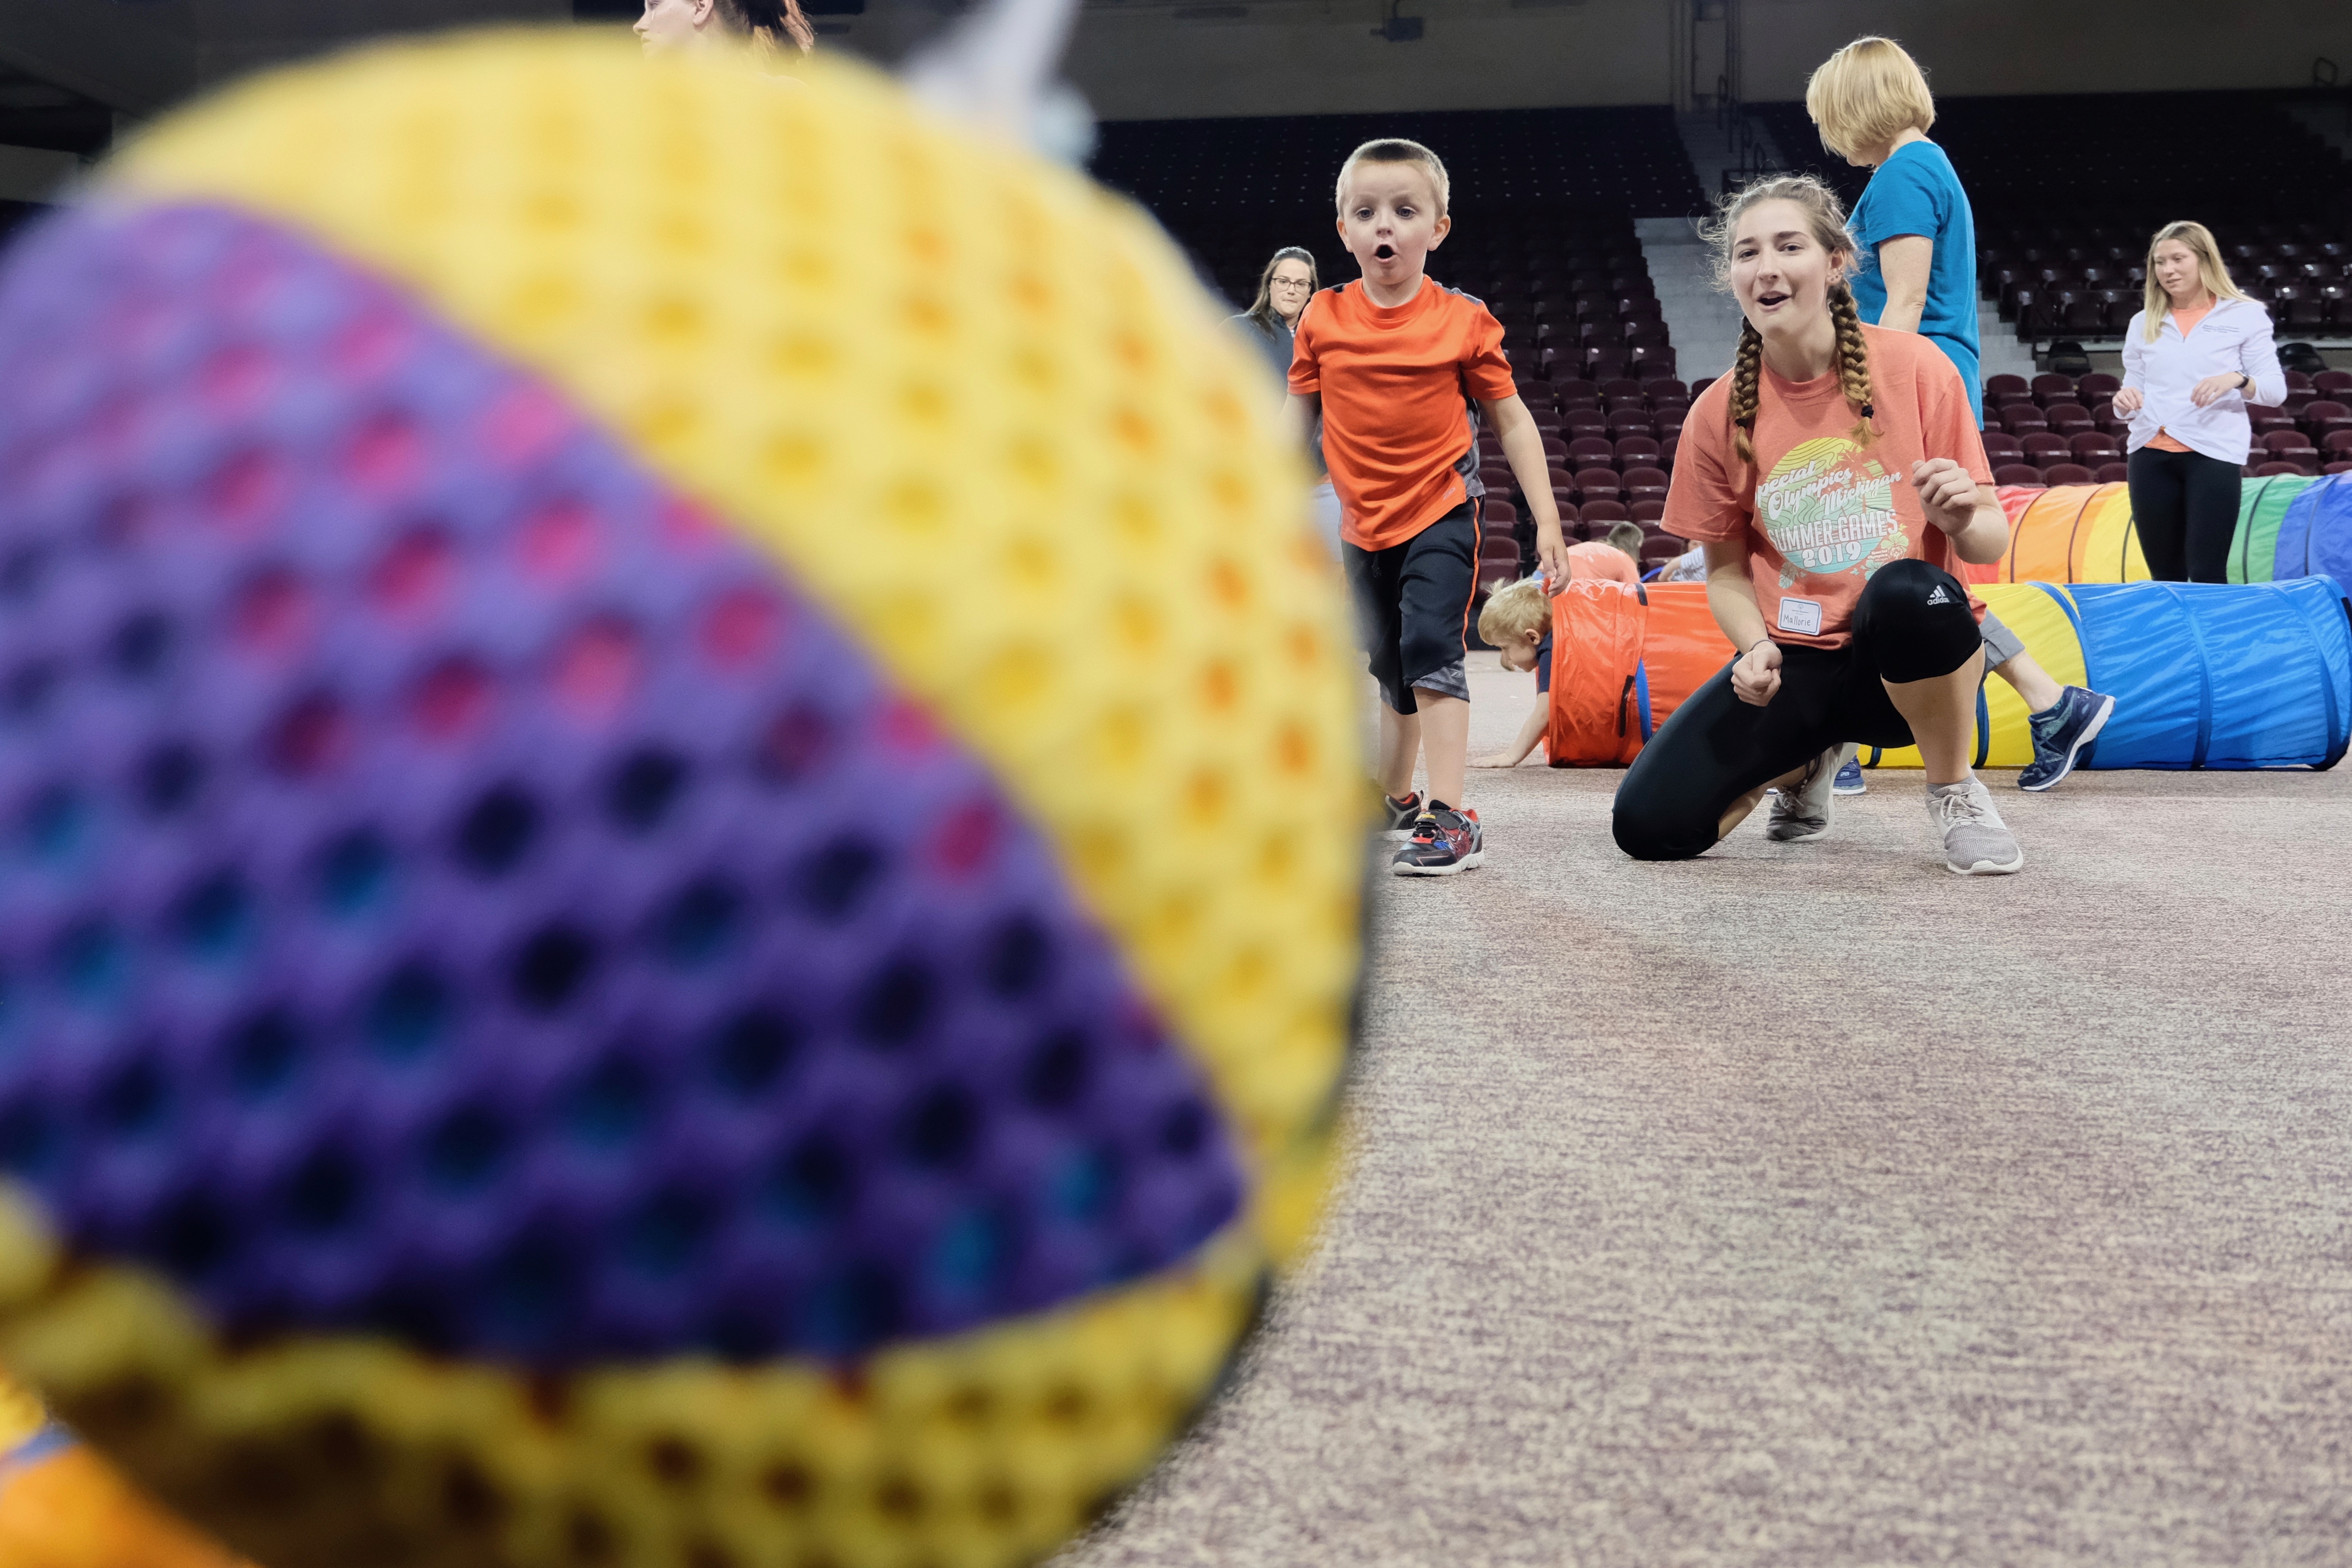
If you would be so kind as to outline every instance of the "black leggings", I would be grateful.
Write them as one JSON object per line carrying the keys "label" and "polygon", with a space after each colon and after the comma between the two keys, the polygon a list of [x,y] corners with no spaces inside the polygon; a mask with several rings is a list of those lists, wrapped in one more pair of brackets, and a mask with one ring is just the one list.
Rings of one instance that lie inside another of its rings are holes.
{"label": "black leggings", "polygon": [[2226,583],[2228,554],[2239,517],[2242,472],[2237,466],[2196,452],[2175,453],[2144,446],[2128,457],[2128,484],[2133,519],[2152,577],[2158,581]]}
{"label": "black leggings", "polygon": [[1873,575],[1854,606],[1852,642],[1841,650],[1782,644],[1781,686],[1769,703],[1760,708],[1740,700],[1733,691],[1729,665],[1699,687],[1637,756],[1616,794],[1612,826],[1618,847],[1637,859],[1658,860],[1695,858],[1719,841],[1723,816],[1740,799],[1838,743],[1855,742],[1888,748],[1913,745],[1913,733],[1887,694],[1884,682],[1906,683],[1950,674],[1977,654],[1983,642],[1964,587],[1951,574],[1916,558],[1891,563]]}

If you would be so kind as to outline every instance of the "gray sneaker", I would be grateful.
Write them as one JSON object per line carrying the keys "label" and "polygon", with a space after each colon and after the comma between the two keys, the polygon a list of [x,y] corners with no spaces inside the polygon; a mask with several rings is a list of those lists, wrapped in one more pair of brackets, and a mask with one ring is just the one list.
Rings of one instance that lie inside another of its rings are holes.
{"label": "gray sneaker", "polygon": [[1981,781],[1972,776],[1960,784],[1927,787],[1927,804],[1930,816],[1941,837],[1948,869],[1960,875],[2002,875],[2021,870],[2024,861],[2021,848],[1999,815],[1989,791]]}
{"label": "gray sneaker", "polygon": [[1779,842],[1801,842],[1822,837],[1829,831],[1833,783],[1844,749],[1837,744],[1812,761],[1801,777],[1790,786],[1774,795],[1766,830],[1767,838]]}

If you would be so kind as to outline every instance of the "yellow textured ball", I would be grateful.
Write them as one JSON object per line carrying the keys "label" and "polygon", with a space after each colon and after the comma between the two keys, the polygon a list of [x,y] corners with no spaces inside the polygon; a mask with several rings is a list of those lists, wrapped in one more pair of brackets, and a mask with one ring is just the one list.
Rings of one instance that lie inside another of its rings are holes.
{"label": "yellow textured ball", "polygon": [[1017,808],[1202,1082],[1242,1175],[1242,1202],[1213,1235],[1143,1273],[943,1334],[898,1334],[851,1357],[603,1353],[545,1363],[414,1342],[387,1322],[227,1323],[166,1262],[90,1241],[54,1174],[0,1202],[0,1347],[69,1420],[164,1501],[268,1566],[609,1564],[718,1568],[1015,1563],[1045,1555],[1141,1472],[1216,1384],[1275,1270],[1304,1244],[1328,1178],[1357,970],[1363,794],[1337,574],[1307,527],[1304,471],[1281,433],[1274,395],[1150,220],[1082,179],[933,119],[877,77],[823,63],[782,83],[731,65],[646,61],[614,38],[511,33],[374,50],[249,83],[153,129],[114,164],[95,199],[107,213],[224,208],[323,248],[552,392],[830,617]]}

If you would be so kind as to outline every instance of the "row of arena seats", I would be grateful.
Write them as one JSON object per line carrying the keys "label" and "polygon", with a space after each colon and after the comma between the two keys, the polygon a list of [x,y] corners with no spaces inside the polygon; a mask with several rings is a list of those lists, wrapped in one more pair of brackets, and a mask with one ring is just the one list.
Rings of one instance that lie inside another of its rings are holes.
{"label": "row of arena seats", "polygon": [[1301,246],[1314,254],[1327,286],[1358,275],[1332,229],[1335,179],[1349,152],[1375,136],[1407,136],[1433,148],[1448,165],[1453,232],[1433,259],[1432,275],[1461,288],[1537,272],[1556,273],[1563,284],[1590,269],[1604,289],[1612,271],[1582,266],[1622,253],[1632,237],[1630,216],[1675,216],[1696,210],[1704,200],[1669,109],[1660,106],[1201,119],[1105,123],[1090,166],[1095,178],[1141,201],[1190,252],[1223,298],[1246,304],[1267,257],[1283,245]]}
{"label": "row of arena seats", "polygon": [[[1475,578],[1482,596],[1497,586],[1528,574],[1535,562],[1532,524],[1507,501],[1489,500],[1484,509]],[[1571,543],[1582,540],[1605,541],[1612,526],[1619,521],[1638,521],[1620,515],[1625,509],[1598,502],[1604,515],[1579,517],[1580,509],[1568,504],[1561,507],[1564,535]],[[1680,555],[1691,548],[1688,542],[1658,528],[1654,509],[1643,526],[1642,565],[1645,571]]]}
{"label": "row of arena seats", "polygon": [[1531,405],[1545,395],[1528,391],[1526,383],[1671,378],[1675,367],[1670,338],[1638,237],[1626,216],[1589,215],[1507,217],[1488,225],[1489,235],[1458,244],[1451,239],[1431,260],[1433,277],[1483,300],[1505,329],[1505,350]]}
{"label": "row of arena seats", "polygon": [[[2274,92],[2210,92],[1960,98],[1942,100],[1933,133],[1968,189],[1976,223],[1979,287],[2022,339],[2118,337],[2143,302],[2144,264],[2151,236],[2167,221],[2193,216],[2215,231],[2240,286],[2269,303],[2283,327],[2309,333],[2352,332],[2343,268],[2352,260],[2352,164],[2284,110]],[[1801,103],[1756,108],[1786,158],[1828,180],[1852,205],[1869,176],[1822,152]],[[2228,138],[2181,138],[2183,124],[2228,123]]]}
{"label": "row of arena seats", "polygon": [[[2129,423],[2115,416],[2111,401],[2122,384],[2116,375],[2095,373],[2078,378],[2046,373],[2031,380],[2011,374],[1989,377],[1985,384],[1986,426],[1983,439],[1999,483],[2035,482],[2013,470],[2020,464],[2042,469],[2043,483],[2071,483],[2120,479],[2122,473],[2106,471],[2123,464]],[[2277,407],[2255,406],[2249,410],[2256,447],[2243,470],[2249,476],[2268,472],[2334,473],[2352,464],[2352,372],[2326,372],[2315,375],[2289,371],[2286,401]],[[2085,475],[2054,472],[2070,465],[2091,470]]]}

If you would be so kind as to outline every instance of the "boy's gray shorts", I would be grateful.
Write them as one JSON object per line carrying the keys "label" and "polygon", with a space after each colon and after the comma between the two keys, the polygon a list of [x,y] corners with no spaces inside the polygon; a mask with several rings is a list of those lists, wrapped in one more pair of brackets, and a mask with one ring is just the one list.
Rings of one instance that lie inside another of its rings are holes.
{"label": "boy's gray shorts", "polygon": [[1988,674],[1993,668],[2026,651],[2024,644],[1989,607],[1979,627],[1985,647],[1985,668]]}

